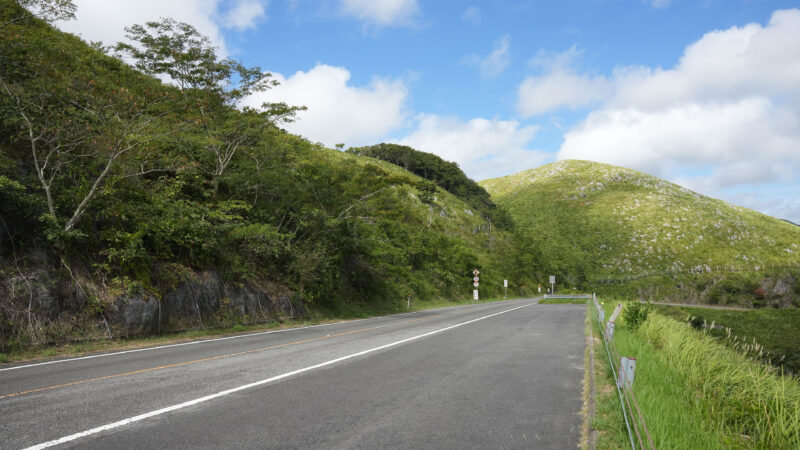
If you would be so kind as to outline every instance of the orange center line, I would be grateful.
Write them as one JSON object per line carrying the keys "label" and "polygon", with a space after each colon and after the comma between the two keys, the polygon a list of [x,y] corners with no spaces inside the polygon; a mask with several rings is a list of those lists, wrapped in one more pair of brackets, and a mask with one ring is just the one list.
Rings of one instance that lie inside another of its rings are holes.
{"label": "orange center line", "polygon": [[44,391],[109,379],[177,367],[242,355],[307,343],[370,331],[390,326],[406,324],[431,318],[436,316],[427,317],[409,320],[401,322],[354,330],[320,337],[301,340],[292,342],[227,354],[155,367],[98,377],[80,380],[62,384],[38,388],[4,395],[0,395],[0,400],[13,397]]}

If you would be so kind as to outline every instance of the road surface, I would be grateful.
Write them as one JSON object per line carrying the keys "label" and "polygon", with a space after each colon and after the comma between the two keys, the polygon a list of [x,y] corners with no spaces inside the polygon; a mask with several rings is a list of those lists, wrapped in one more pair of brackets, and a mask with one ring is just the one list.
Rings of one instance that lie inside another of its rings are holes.
{"label": "road surface", "polygon": [[0,448],[227,448],[576,448],[581,422],[585,305],[538,305],[536,298],[440,309],[295,329],[268,332],[86,357],[15,365],[0,365]]}

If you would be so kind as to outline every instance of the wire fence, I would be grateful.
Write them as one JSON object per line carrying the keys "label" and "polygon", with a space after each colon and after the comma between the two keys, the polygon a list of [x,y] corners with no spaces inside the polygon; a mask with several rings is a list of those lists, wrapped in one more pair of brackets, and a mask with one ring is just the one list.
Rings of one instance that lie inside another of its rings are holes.
{"label": "wire fence", "polygon": [[598,302],[596,297],[593,293],[592,297],[595,309],[595,315],[604,344],[615,383],[632,449],[648,449],[655,450],[652,438],[640,408],[633,389],[635,358],[622,357],[613,338],[615,324],[614,320],[619,313],[622,305],[618,305],[611,317],[605,323],[605,311]]}

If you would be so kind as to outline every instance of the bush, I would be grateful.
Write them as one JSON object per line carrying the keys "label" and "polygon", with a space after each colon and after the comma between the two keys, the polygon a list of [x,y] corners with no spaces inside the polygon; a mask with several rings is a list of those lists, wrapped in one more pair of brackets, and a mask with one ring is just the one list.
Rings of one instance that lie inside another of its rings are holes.
{"label": "bush", "polygon": [[637,301],[626,303],[622,311],[622,316],[629,328],[634,330],[639,328],[643,322],[647,319],[648,315],[652,309],[652,303],[644,303]]}

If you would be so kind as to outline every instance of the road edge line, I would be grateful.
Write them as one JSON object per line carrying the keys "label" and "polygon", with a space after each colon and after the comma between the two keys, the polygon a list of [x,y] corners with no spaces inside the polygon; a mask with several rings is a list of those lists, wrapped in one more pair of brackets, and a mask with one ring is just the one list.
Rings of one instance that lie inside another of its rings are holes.
{"label": "road edge line", "polygon": [[411,337],[348,355],[265,379],[219,392],[195,399],[142,414],[53,440],[29,447],[24,450],[39,450],[72,441],[95,434],[117,428],[150,418],[192,406],[235,393],[324,367],[354,358],[396,346],[476,322],[520,309],[536,303],[532,303],[502,311]]}

